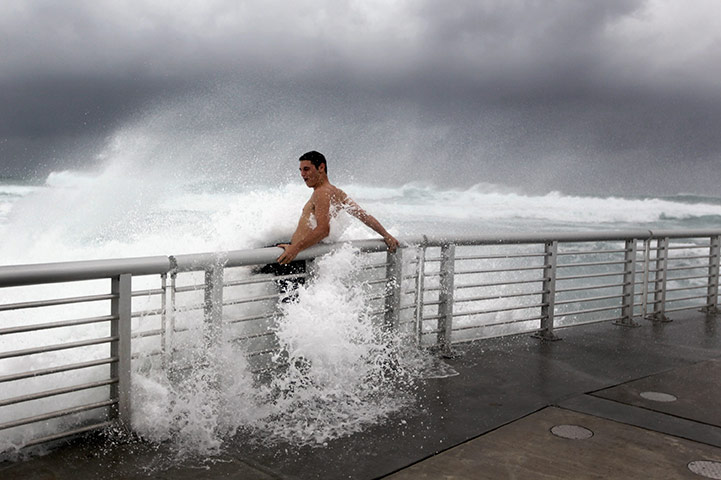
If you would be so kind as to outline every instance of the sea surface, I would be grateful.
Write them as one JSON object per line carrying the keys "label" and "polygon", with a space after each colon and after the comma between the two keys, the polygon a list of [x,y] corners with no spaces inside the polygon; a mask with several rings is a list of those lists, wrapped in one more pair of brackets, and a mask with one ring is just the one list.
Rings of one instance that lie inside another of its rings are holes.
{"label": "sea surface", "polygon": [[[68,171],[53,172],[42,183],[30,183],[12,179],[0,179],[0,265],[73,260],[174,254],[255,248],[288,239],[294,230],[300,211],[311,192],[300,181],[267,185],[248,184],[242,178],[202,180],[126,176],[111,167],[97,174]],[[400,238],[422,234],[487,234],[495,232],[582,231],[637,229],[689,229],[721,227],[721,198],[686,194],[629,197],[575,196],[554,191],[540,195],[501,185],[480,184],[464,189],[441,189],[429,184],[409,183],[391,187],[351,184],[338,185],[370,213],[379,219],[389,231]],[[335,224],[329,241],[374,238],[375,233],[349,218],[340,218]]]}

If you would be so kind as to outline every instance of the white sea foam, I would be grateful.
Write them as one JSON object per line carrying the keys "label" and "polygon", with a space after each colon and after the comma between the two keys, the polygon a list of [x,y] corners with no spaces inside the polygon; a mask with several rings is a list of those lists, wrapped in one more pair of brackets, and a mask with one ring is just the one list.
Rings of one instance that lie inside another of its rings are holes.
{"label": "white sea foam", "polygon": [[377,206],[382,214],[405,220],[413,219],[430,223],[435,219],[451,220],[484,229],[488,222],[504,222],[513,221],[520,229],[526,221],[548,221],[552,227],[560,224],[589,227],[595,224],[627,224],[661,222],[671,219],[686,219],[705,216],[715,216],[721,218],[721,204],[701,201],[692,203],[656,198],[593,197],[571,196],[558,192],[536,195],[523,194],[510,188],[482,184],[463,190],[439,190],[432,186],[411,184],[397,189],[350,185],[347,190],[369,205]]}

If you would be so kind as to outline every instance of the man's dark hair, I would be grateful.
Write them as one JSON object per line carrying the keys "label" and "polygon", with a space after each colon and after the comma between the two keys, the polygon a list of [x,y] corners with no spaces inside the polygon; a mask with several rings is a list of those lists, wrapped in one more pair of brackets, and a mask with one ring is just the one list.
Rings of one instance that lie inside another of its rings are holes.
{"label": "man's dark hair", "polygon": [[299,159],[300,162],[305,160],[310,161],[318,169],[322,163],[326,166],[325,171],[327,173],[328,169],[326,160],[323,154],[316,151],[311,151],[303,154]]}

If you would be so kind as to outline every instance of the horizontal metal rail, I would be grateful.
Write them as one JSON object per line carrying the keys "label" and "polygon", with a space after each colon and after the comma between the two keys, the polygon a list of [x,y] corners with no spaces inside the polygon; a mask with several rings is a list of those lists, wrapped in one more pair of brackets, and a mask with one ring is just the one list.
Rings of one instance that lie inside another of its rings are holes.
{"label": "horizontal metal rail", "polygon": [[261,338],[266,337],[271,337],[271,338],[275,337],[275,333],[273,332],[263,332],[265,333],[260,333],[248,335],[243,336],[234,338],[233,341],[245,341],[253,339]]}
{"label": "horizontal metal rail", "polygon": [[[613,284],[608,284],[588,286],[576,287],[558,288],[555,290],[556,294],[561,293],[580,291],[593,290],[609,288],[615,288],[622,287],[626,285],[626,283],[615,283]],[[637,284],[641,284],[640,282]]]}
{"label": "horizontal metal rail", "polygon": [[558,252],[557,255],[560,256],[570,256],[591,255],[610,254],[623,253],[626,251],[622,249],[614,249],[610,250],[606,250],[600,250],[580,251]]}
{"label": "horizontal metal rail", "polygon": [[560,301],[556,300],[554,305],[559,305],[579,303],[598,301],[613,299],[621,299],[625,297],[622,293],[617,295],[606,296],[590,297],[582,298]]}
{"label": "horizontal metal rail", "polygon": [[62,439],[98,430],[115,425],[116,421],[112,420],[113,421],[105,421],[101,423],[85,426],[67,431],[54,434],[31,440],[24,444],[24,447],[29,447]]}
{"label": "horizontal metal rail", "polygon": [[441,302],[437,300],[433,300],[435,301],[424,301],[423,304],[425,306],[435,306],[440,305]]}
{"label": "horizontal metal rail", "polygon": [[527,296],[532,296],[541,295],[548,292],[546,291],[541,291],[537,292],[533,292],[512,294],[507,294],[488,296],[473,297],[463,298],[455,298],[454,301],[456,303],[482,301],[497,300],[511,298]]}
{"label": "horizontal metal rail", "polygon": [[130,273],[134,276],[160,274],[170,271],[172,267],[169,257],[159,256],[147,257],[105,260],[98,260],[7,266],[0,267],[0,288],[6,287],[67,282],[108,278]]}
{"label": "horizontal metal rail", "polygon": [[4,311],[43,307],[64,305],[71,304],[93,302],[97,301],[110,300],[118,297],[112,294],[101,294],[103,295],[98,295],[64,298],[60,299],[44,300],[29,302],[24,302],[0,305],[0,311]]}
{"label": "horizontal metal rail", "polygon": [[152,330],[147,330],[139,332],[134,332],[131,334],[131,338],[144,338],[161,335],[164,331],[161,329],[156,329]]}
{"label": "horizontal metal rail", "polygon": [[155,296],[163,294],[163,290],[161,289],[149,289],[145,290],[141,290],[133,291],[131,294],[132,297],[146,297]]}
{"label": "horizontal metal rail", "polygon": [[629,272],[621,271],[619,272],[597,273],[591,274],[577,275],[561,277],[556,278],[557,281],[576,280],[583,279],[596,278],[625,275]]}
{"label": "horizontal metal rail", "polygon": [[382,300],[392,296],[392,292],[390,292],[385,294],[379,295],[365,297],[368,302]]}
{"label": "horizontal metal rail", "polygon": [[106,358],[60,366],[7,375],[0,377],[0,383],[22,380],[42,376],[49,375],[87,368],[119,362],[117,357],[109,357],[111,358]]}
{"label": "horizontal metal rail", "polygon": [[602,266],[611,265],[623,265],[629,263],[629,261],[625,261],[621,260],[622,261],[615,261],[593,262],[578,263],[566,264],[558,264],[556,268],[584,267]]}
{"label": "horizontal metal rail", "polygon": [[708,260],[711,258],[715,258],[715,256],[705,255],[701,255],[697,256],[680,256],[676,257],[670,256],[666,259],[669,261],[685,260],[696,259],[703,259]]}
{"label": "horizontal metal rail", "polygon": [[380,264],[376,264],[363,266],[361,269],[362,270],[373,270],[386,267],[390,264],[386,263],[382,263]]}
{"label": "horizontal metal rail", "polygon": [[[662,302],[660,301],[662,300],[650,300],[645,303],[648,305],[654,305]],[[643,305],[643,303],[634,303],[634,307],[638,307]]]}
{"label": "horizontal metal rail", "polygon": [[189,292],[202,291],[206,288],[206,284],[194,284],[192,285],[180,286],[176,286],[175,288],[175,292],[178,293],[184,293]]}
{"label": "horizontal metal rail", "polygon": [[[466,338],[460,339],[455,343],[461,344],[468,343],[491,338],[493,338],[496,336],[488,334],[490,335],[479,336],[475,336],[470,338]],[[536,328],[534,329],[525,329],[516,333],[520,334],[527,334],[536,335],[543,331],[543,328]]]}
{"label": "horizontal metal rail", "polygon": [[1,400],[0,401],[0,407],[2,407],[24,402],[80,391],[106,386],[119,382],[117,378],[112,378],[93,382],[86,383],[81,385],[59,388],[22,396]]}
{"label": "horizontal metal rail", "polygon": [[707,287],[706,285],[702,285],[700,286],[694,286],[682,287],[666,288],[666,293],[670,292],[685,291],[691,290],[706,289]]}
{"label": "horizontal metal rail", "polygon": [[22,419],[8,422],[0,424],[0,430],[12,428],[33,423],[39,422],[83,412],[113,405],[117,403],[116,399],[111,399],[86,405],[65,409]]}
{"label": "horizontal metal rail", "polygon": [[580,310],[568,312],[556,312],[557,315],[564,316],[572,316],[607,311],[620,309],[622,308],[621,304],[616,306],[602,307],[592,309]]}
{"label": "horizontal metal rail", "polygon": [[[467,312],[454,312],[453,314],[454,318],[457,317],[479,315],[519,310],[523,310],[535,308],[540,308],[546,305],[544,304],[533,304],[528,306],[520,305],[513,307],[495,309],[485,310],[479,310]],[[440,316],[424,316],[422,320],[432,320],[440,318]]]}
{"label": "horizontal metal rail", "polygon": [[692,280],[701,279],[705,279],[707,280],[711,277],[708,275],[694,275],[696,276],[676,277],[669,277],[667,278],[667,282],[680,281]]}
{"label": "horizontal metal rail", "polygon": [[709,297],[706,295],[699,295],[695,296],[692,296],[676,298],[666,298],[666,303],[694,300],[701,299],[706,299]]}
{"label": "horizontal metal rail", "polygon": [[523,254],[506,254],[484,255],[460,256],[456,256],[455,259],[456,261],[479,260],[488,260],[492,259],[494,260],[505,259],[528,258],[535,258],[544,257],[544,253],[527,253]]}
{"label": "horizontal metal rail", "polygon": [[[471,284],[464,284],[456,285],[455,288],[457,290],[471,288],[481,288],[512,285],[529,284],[542,283],[546,278],[537,278],[539,279],[521,280],[512,280],[496,282],[487,283]],[[428,291],[439,290],[436,288],[429,288]]]}
{"label": "horizontal metal rail", "polygon": [[61,344],[57,344],[7,352],[0,352],[0,359],[12,358],[17,357],[51,352],[61,350],[77,348],[113,342],[118,340],[118,336],[111,336],[100,338],[73,342]]}
{"label": "horizontal metal rail", "polygon": [[608,317],[610,318],[596,319],[587,321],[579,322],[575,322],[571,324],[563,325],[559,325],[554,328],[558,329],[562,329],[574,327],[579,327],[596,324],[617,321],[621,321],[624,317]]}
{"label": "horizontal metal rail", "polygon": [[9,334],[15,334],[50,329],[57,328],[70,327],[105,322],[117,319],[117,316],[109,315],[95,317],[46,323],[38,324],[33,324],[21,326],[11,327],[0,329],[0,335]]}
{"label": "horizontal metal rail", "polygon": [[241,298],[228,300],[221,303],[225,306],[228,306],[246,304],[256,302],[266,301],[271,300],[276,300],[279,298],[279,294],[275,293],[277,294],[265,295],[256,297],[248,298]]}
{"label": "horizontal metal rail", "polygon": [[205,307],[205,303],[193,303],[195,304],[183,305],[177,305],[176,308],[176,312],[181,313],[203,310]]}
{"label": "horizontal metal rail", "polygon": [[[650,290],[646,292],[645,291],[646,295],[652,295],[658,293],[659,293],[663,290],[659,289],[655,289],[657,290]],[[635,295],[633,296],[643,296],[644,292],[637,292],[633,294]]]}
{"label": "horizontal metal rail", "polygon": [[272,353],[276,353],[280,351],[280,350],[276,348],[274,349],[268,349],[252,352],[246,353],[247,358],[248,357],[254,357],[258,356]]}
{"label": "horizontal metal rail", "polygon": [[475,270],[459,271],[453,272],[457,275],[478,274],[487,274],[502,273],[511,272],[528,271],[541,270],[547,267],[544,265],[540,265],[541,266],[508,268],[500,269]]}
{"label": "horizontal metal rail", "polygon": [[154,310],[150,310],[136,311],[131,314],[131,318],[140,318],[144,317],[161,315],[166,312],[162,309],[152,309]]}
{"label": "horizontal metal rail", "polygon": [[708,269],[708,265],[699,265],[695,266],[691,266],[675,267],[670,267],[666,268],[666,271],[680,271],[696,269]]}
{"label": "horizontal metal rail", "polygon": [[309,274],[300,272],[296,274],[280,275],[277,276],[273,275],[265,275],[261,277],[256,277],[247,279],[231,280],[224,280],[224,287],[229,287],[253,284],[258,284],[274,282],[284,280],[288,280],[300,278],[307,278]]}
{"label": "horizontal metal rail", "polygon": [[262,314],[239,317],[232,318],[225,320],[227,324],[232,324],[253,321],[273,318],[277,315],[274,313],[268,314]]}
{"label": "horizontal metal rail", "polygon": [[536,317],[531,317],[498,322],[487,323],[475,325],[454,327],[452,331],[462,331],[474,329],[487,328],[495,327],[499,326],[512,325],[534,321],[539,321],[544,317],[538,316],[534,316]]}
{"label": "horizontal metal rail", "polygon": [[676,312],[689,310],[693,310],[697,309],[701,307],[706,307],[709,305],[708,304],[704,305],[694,305],[683,307],[678,307],[664,310],[668,313],[672,313]]}

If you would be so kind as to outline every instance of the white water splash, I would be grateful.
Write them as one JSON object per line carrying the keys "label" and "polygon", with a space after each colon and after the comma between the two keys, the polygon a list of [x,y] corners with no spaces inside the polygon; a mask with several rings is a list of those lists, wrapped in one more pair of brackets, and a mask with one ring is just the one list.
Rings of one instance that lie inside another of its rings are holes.
{"label": "white water splash", "polygon": [[243,353],[237,345],[227,344],[208,350],[191,363],[197,365],[178,379],[171,380],[165,372],[157,368],[140,367],[136,373],[133,391],[133,428],[142,437],[153,442],[171,442],[176,452],[207,455],[218,451],[237,431],[252,432],[252,441],[271,443],[284,442],[294,445],[321,446],[334,439],[352,434],[380,421],[413,401],[412,387],[426,360],[414,347],[407,345],[398,334],[383,329],[371,315],[367,298],[367,288],[362,279],[362,268],[367,260],[358,250],[346,245],[336,251],[317,260],[313,279],[293,292],[293,300],[281,304],[281,313],[274,328],[280,347],[279,352],[271,359],[272,377],[260,383],[249,373]]}

